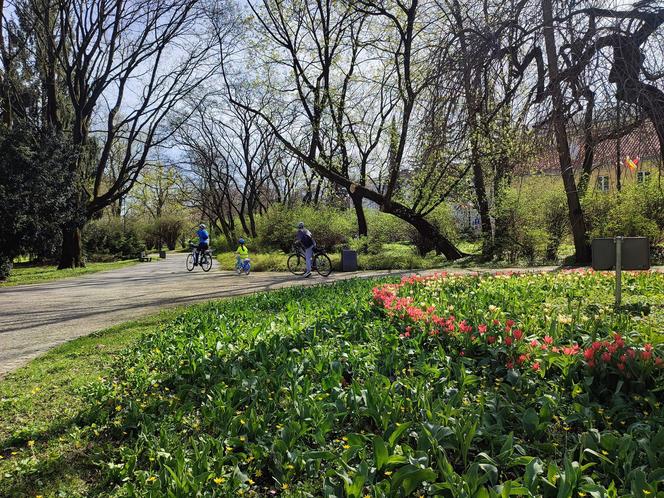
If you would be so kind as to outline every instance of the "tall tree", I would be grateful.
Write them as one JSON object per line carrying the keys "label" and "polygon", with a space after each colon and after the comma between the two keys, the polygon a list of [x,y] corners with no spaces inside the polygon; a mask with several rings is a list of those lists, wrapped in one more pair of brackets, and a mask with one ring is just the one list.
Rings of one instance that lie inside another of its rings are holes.
{"label": "tall tree", "polygon": [[549,85],[552,101],[552,113],[551,118],[555,133],[561,173],[567,198],[568,210],[575,249],[575,255],[577,263],[586,263],[590,261],[590,249],[586,225],[576,184],[567,133],[565,107],[561,85],[560,73],[558,65],[558,51],[556,43],[556,38],[552,0],[542,0],[543,29],[549,77]]}
{"label": "tall tree", "polygon": [[[180,121],[167,127],[164,124],[178,104],[218,71],[219,59],[214,53],[217,42],[207,36],[205,4],[198,0],[65,0],[54,2],[47,0],[31,0],[40,34],[41,62],[44,66],[48,121],[50,125],[67,133],[80,151],[77,161],[69,165],[78,189],[78,205],[63,228],[63,244],[60,268],[82,266],[80,232],[86,221],[127,194],[136,181],[149,158],[150,151],[169,140]],[[118,142],[123,144],[124,154],[116,168],[114,182],[106,184],[112,153]],[[233,9],[228,8],[223,19],[225,44],[234,30]],[[52,90],[61,77],[66,90],[63,103]],[[71,107],[71,120],[63,121],[63,107]]]}
{"label": "tall tree", "polygon": [[[451,259],[461,258],[461,252],[419,211],[410,206],[406,197],[399,197],[399,186],[406,171],[408,147],[416,137],[411,128],[416,101],[424,87],[416,67],[416,61],[425,58],[425,43],[418,43],[418,20],[425,20],[427,13],[418,12],[418,3],[345,2],[300,0],[288,3],[264,0],[260,7],[252,6],[261,34],[273,49],[264,61],[266,70],[275,62],[289,71],[280,82],[281,109],[293,115],[292,125],[286,133],[279,129],[270,114],[240,102],[233,94],[227,65],[225,72],[232,102],[257,114],[269,124],[280,141],[292,154],[321,176],[347,191],[355,205],[360,226],[363,218],[361,200],[367,199],[377,204],[383,211],[395,215],[413,225],[422,237],[421,251],[437,250]],[[373,187],[371,176],[381,170],[385,175],[380,189]]]}

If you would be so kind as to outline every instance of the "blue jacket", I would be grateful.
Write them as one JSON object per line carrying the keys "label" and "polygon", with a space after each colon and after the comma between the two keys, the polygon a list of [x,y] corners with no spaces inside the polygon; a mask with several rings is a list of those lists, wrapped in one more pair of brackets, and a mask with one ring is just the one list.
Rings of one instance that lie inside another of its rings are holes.
{"label": "blue jacket", "polygon": [[209,236],[208,232],[204,229],[200,229],[197,231],[197,235],[199,239],[199,243],[208,243],[209,245]]}

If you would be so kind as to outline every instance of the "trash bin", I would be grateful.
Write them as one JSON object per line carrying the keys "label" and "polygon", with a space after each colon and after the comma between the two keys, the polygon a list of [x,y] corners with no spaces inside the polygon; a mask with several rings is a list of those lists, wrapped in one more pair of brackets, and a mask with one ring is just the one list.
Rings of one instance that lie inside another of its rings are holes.
{"label": "trash bin", "polygon": [[166,257],[166,252],[164,251],[159,251],[159,256],[161,259],[165,259]]}
{"label": "trash bin", "polygon": [[342,250],[341,267],[342,272],[357,271],[357,252],[353,250],[348,250]]}

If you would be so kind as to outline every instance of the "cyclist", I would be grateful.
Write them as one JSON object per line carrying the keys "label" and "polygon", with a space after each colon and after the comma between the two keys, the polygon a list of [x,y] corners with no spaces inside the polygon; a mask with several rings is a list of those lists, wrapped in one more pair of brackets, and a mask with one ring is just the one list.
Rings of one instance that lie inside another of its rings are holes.
{"label": "cyclist", "polygon": [[311,275],[312,260],[313,252],[316,246],[316,244],[310,231],[305,228],[304,222],[299,222],[297,226],[298,230],[296,234],[296,243],[303,247],[306,265],[306,270],[303,276],[305,279]]}
{"label": "cyclist", "polygon": [[[236,266],[241,268],[246,260],[249,259],[249,254],[248,249],[245,244],[245,240],[243,238],[239,238],[239,245],[236,251]],[[247,269],[246,273],[249,274],[249,272]]]}
{"label": "cyclist", "polygon": [[194,266],[198,265],[199,254],[209,249],[210,237],[205,225],[201,223],[198,230],[195,234],[198,236],[199,242],[194,258]]}

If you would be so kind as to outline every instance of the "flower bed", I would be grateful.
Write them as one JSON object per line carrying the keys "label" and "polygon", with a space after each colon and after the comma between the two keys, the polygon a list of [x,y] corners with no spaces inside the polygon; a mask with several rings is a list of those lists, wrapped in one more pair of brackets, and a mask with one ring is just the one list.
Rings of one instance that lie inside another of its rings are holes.
{"label": "flower bed", "polygon": [[[613,275],[606,273],[572,271],[553,274],[499,274],[490,278],[449,276],[443,273],[427,277],[407,277],[397,284],[387,284],[373,288],[374,300],[400,330],[399,338],[415,341],[426,347],[441,344],[462,357],[492,360],[495,366],[502,363],[506,369],[532,370],[542,376],[550,369],[570,380],[576,380],[582,375],[596,379],[595,387],[598,395],[605,395],[603,387],[614,389],[620,380],[622,389],[652,387],[659,371],[664,368],[662,348],[655,349],[650,339],[661,345],[661,295],[654,299],[659,312],[650,315],[650,306],[636,304],[626,309],[637,309],[638,313],[616,313],[608,305],[587,304],[587,299],[596,299],[602,291],[610,298]],[[626,275],[626,288],[640,292],[663,278],[659,274],[631,273]]]}

